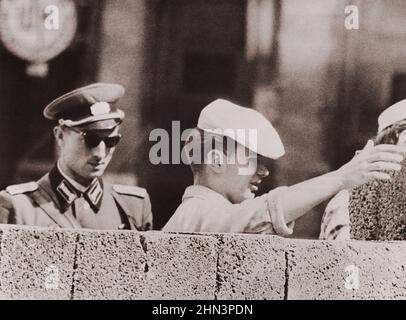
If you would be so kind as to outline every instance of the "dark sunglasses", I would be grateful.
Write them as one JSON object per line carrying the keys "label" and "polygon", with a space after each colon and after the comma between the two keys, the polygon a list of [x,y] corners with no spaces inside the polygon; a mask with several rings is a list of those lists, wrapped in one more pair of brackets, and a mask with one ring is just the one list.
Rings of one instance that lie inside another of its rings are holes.
{"label": "dark sunglasses", "polygon": [[83,136],[86,146],[90,149],[97,147],[102,141],[104,142],[107,148],[112,148],[114,147],[120,142],[121,138],[121,134],[114,136],[108,137],[110,136],[103,136],[96,132],[96,130],[92,130],[82,131],[78,129],[71,127],[68,128],[78,133]]}

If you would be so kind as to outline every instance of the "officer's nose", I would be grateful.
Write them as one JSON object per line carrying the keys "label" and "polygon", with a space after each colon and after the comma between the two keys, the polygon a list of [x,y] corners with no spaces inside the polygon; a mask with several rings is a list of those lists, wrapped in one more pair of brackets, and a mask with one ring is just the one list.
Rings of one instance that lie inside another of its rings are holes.
{"label": "officer's nose", "polygon": [[106,147],[105,143],[106,142],[102,141],[97,146],[92,149],[92,154],[100,158],[105,158],[109,152],[110,149]]}

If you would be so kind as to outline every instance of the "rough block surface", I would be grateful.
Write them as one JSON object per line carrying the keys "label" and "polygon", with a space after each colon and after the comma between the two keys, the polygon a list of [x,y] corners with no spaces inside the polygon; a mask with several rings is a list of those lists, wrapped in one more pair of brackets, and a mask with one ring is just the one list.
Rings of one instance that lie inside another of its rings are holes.
{"label": "rough block surface", "polygon": [[280,237],[265,235],[219,235],[220,244],[219,248],[218,275],[218,286],[217,299],[283,299],[285,292],[285,271],[286,265],[284,245],[283,241]]}
{"label": "rough block surface", "polygon": [[406,159],[402,164],[402,170],[398,172],[391,172],[392,181],[374,181],[359,187],[353,190],[350,195],[350,200],[349,211],[351,223],[351,238],[359,240],[406,240],[406,197],[404,196],[406,192]]}
{"label": "rough block surface", "polygon": [[406,243],[387,243],[352,241],[297,241],[291,241],[288,257],[288,299],[397,299],[406,297]]}
{"label": "rough block surface", "polygon": [[0,225],[0,298],[9,299],[218,299],[406,299],[406,242],[400,241],[385,242],[367,241],[329,241],[286,239],[275,236],[239,234],[183,234],[155,232],[62,230]]}
{"label": "rough block surface", "polygon": [[352,298],[359,299],[406,299],[406,243],[402,242],[373,242],[354,241],[346,243],[349,253],[349,257],[351,261],[359,270],[359,290],[353,290],[353,294]]}
{"label": "rough block surface", "polygon": [[313,241],[309,240],[291,240],[288,245],[289,247],[287,255],[288,260],[287,277],[288,290],[287,295],[287,299],[346,299],[351,297],[351,292],[345,288],[345,279],[346,273],[345,268],[351,264],[346,252],[346,247],[344,242]]}
{"label": "rough block surface", "polygon": [[201,235],[190,235],[168,234],[157,232],[152,232],[143,234],[143,243],[147,258],[146,267],[147,270],[146,275],[147,290],[143,298],[162,299],[214,299],[216,284],[217,250],[217,239],[213,237]]}
{"label": "rough block surface", "polygon": [[28,228],[13,228],[3,228],[1,243],[0,284],[0,297],[4,299],[69,299],[71,295],[73,268],[74,269],[75,233],[59,230],[52,230]]}
{"label": "rough block surface", "polygon": [[79,233],[79,237],[76,252],[73,299],[131,299],[142,298],[145,287],[145,268],[146,256],[141,244],[139,233],[127,231],[123,232],[115,231],[84,231]]}

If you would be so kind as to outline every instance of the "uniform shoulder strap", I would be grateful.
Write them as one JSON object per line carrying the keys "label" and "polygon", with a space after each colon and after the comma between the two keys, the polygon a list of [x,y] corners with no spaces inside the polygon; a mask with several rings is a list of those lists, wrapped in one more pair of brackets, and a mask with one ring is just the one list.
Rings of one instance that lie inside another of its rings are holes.
{"label": "uniform shoulder strap", "polygon": [[118,193],[124,195],[135,196],[140,198],[144,198],[147,196],[147,192],[146,189],[140,187],[134,186],[132,186],[115,184],[113,186],[113,190]]}
{"label": "uniform shoulder strap", "polygon": [[15,195],[22,194],[30,192],[36,191],[39,187],[37,182],[29,182],[27,183],[12,185],[7,187],[6,190],[10,195]]}

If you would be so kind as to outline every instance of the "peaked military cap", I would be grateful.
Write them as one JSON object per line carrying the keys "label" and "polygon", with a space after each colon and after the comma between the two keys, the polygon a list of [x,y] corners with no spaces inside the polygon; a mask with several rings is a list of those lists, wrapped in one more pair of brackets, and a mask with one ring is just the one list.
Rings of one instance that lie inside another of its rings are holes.
{"label": "peaked military cap", "polygon": [[64,125],[70,127],[77,126],[104,120],[113,120],[121,121],[124,117],[124,112],[117,108],[116,104],[125,92],[124,87],[118,84],[106,83],[96,83],[71,91],[56,99],[46,106],[43,113],[46,118],[52,120],[57,120],[60,125]]}

